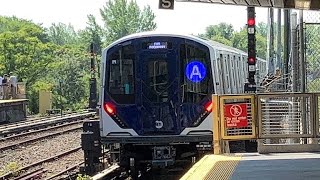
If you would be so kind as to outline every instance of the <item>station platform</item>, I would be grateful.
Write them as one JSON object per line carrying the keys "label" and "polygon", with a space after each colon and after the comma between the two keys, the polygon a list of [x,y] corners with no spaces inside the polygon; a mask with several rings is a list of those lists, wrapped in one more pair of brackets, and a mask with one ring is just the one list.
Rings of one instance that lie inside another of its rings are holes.
{"label": "station platform", "polygon": [[28,102],[28,99],[12,99],[8,100],[0,100],[0,123],[13,122],[24,120],[26,117],[27,110],[26,106]]}
{"label": "station platform", "polygon": [[0,106],[3,105],[8,104],[12,104],[18,102],[25,102],[29,100],[27,99],[10,99],[6,100],[0,100]]}
{"label": "station platform", "polygon": [[273,153],[269,154],[247,153],[239,154],[221,155],[206,155],[191,168],[180,180],[228,180],[226,179],[235,180],[249,180],[247,179],[256,180],[294,180],[309,179],[320,180],[320,153]]}

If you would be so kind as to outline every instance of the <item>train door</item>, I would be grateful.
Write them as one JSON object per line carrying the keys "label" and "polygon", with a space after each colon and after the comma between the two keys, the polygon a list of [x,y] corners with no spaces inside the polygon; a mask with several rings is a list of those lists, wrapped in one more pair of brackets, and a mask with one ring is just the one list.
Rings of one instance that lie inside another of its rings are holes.
{"label": "train door", "polygon": [[175,56],[175,53],[170,50],[166,51],[162,50],[164,51],[158,52],[152,52],[147,51],[143,52],[139,55],[140,65],[141,72],[139,73],[141,77],[140,85],[141,87],[141,94],[140,98],[141,106],[142,110],[140,111],[143,130],[143,135],[154,134],[175,134],[179,131],[180,133],[177,121],[178,113],[177,106],[179,100],[177,95],[176,95],[178,87],[179,80],[177,78],[179,73],[177,56]]}

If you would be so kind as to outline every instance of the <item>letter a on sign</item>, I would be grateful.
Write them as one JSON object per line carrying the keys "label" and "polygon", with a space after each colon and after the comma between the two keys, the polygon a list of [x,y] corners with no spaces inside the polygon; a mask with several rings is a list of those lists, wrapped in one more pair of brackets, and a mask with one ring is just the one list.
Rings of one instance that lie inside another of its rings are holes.
{"label": "letter a on sign", "polygon": [[201,79],[202,79],[202,75],[201,74],[198,66],[196,65],[194,65],[192,71],[190,75],[190,78],[188,79],[193,79],[193,76],[199,76],[196,78]]}
{"label": "letter a on sign", "polygon": [[173,10],[174,8],[174,0],[159,0],[159,9],[169,9]]}

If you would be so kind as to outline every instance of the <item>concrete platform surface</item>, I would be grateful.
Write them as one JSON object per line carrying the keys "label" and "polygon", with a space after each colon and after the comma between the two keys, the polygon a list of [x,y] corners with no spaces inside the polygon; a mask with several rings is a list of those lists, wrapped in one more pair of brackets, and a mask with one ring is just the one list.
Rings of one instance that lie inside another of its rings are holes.
{"label": "concrete platform surface", "polygon": [[238,180],[301,180],[303,179],[320,180],[320,153],[283,153],[269,154],[247,153],[240,153],[242,154],[219,155],[208,155],[204,157],[191,168],[180,180],[198,180],[202,179],[209,180],[223,179]]}

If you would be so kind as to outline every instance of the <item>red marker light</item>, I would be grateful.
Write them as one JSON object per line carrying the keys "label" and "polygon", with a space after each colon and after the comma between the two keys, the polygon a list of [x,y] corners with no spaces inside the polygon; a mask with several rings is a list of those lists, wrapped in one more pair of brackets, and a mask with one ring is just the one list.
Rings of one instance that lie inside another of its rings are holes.
{"label": "red marker light", "polygon": [[115,113],[115,109],[113,105],[110,103],[105,103],[104,106],[105,111],[109,114],[114,114]]}
{"label": "red marker light", "polygon": [[253,57],[249,57],[251,58],[248,58],[248,63],[250,64],[254,64],[255,63],[255,59]]}
{"label": "red marker light", "polygon": [[251,18],[249,19],[248,20],[248,26],[254,26],[255,24],[255,19]]}
{"label": "red marker light", "polygon": [[213,102],[211,101],[209,102],[205,105],[205,109],[206,111],[211,112],[213,107]]}

